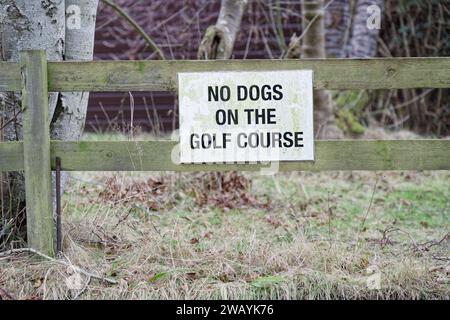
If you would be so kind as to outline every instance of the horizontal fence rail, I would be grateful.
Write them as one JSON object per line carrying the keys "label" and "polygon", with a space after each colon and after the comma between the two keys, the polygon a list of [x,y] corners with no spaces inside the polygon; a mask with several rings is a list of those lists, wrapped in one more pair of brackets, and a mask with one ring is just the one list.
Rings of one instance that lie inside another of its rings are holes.
{"label": "horizontal fence rail", "polygon": [[[278,171],[302,171],[353,170],[450,170],[450,140],[434,140],[351,140],[315,141],[316,162],[280,162]],[[173,141],[83,141],[73,142],[51,141],[51,156],[53,169],[56,157],[61,157],[62,170],[71,171],[216,171],[238,170],[245,171],[254,171],[270,167],[266,164],[206,164],[180,165],[171,161],[177,142]],[[23,142],[0,143],[0,171],[18,171],[23,170]]]}
{"label": "horizontal fence rail", "polygon": [[[48,62],[48,81],[49,91],[57,92],[62,91],[175,91],[177,87],[177,72],[233,71],[254,71],[308,69],[314,70],[314,89],[391,89],[414,88],[443,88],[450,87],[450,57],[434,57],[432,58],[387,58],[365,59],[310,59],[276,60],[227,60],[205,61],[176,60],[170,61],[106,61],[84,62]],[[16,63],[0,62],[0,91],[20,91],[20,67]]]}
{"label": "horizontal fence rail", "polygon": [[21,69],[19,63],[1,62],[0,60],[0,91],[22,91],[21,82]]}

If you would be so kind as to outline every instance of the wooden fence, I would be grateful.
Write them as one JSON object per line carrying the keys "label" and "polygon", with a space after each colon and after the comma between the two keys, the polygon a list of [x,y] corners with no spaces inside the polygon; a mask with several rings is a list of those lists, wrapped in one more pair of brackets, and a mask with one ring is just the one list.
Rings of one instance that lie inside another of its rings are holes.
{"label": "wooden fence", "polygon": [[[56,157],[61,159],[62,170],[71,171],[216,171],[231,170],[254,171],[269,166],[266,164],[210,164],[180,165],[172,161],[171,155],[177,141],[50,141],[48,105],[48,92],[79,91],[129,91],[176,90],[177,72],[202,71],[247,71],[309,69],[314,70],[314,89],[391,89],[414,88],[450,88],[450,57],[422,58],[274,60],[172,61],[53,62],[47,62],[45,51],[26,51],[21,53],[20,63],[0,62],[0,91],[22,91],[23,125],[23,141],[0,143],[0,171],[24,171],[26,193],[28,246],[53,256],[55,235],[51,191],[51,170],[55,168]],[[423,140],[333,140],[315,142],[315,162],[282,162],[279,166],[280,171],[306,170],[311,171],[340,170],[450,170],[450,140]]]}

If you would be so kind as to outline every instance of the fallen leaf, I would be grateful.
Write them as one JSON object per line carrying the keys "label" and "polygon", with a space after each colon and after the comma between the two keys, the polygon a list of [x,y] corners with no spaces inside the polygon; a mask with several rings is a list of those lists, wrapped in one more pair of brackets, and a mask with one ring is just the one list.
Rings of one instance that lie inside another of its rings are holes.
{"label": "fallen leaf", "polygon": [[190,273],[186,273],[187,278],[192,281],[197,279],[197,274],[194,272],[188,272]]}
{"label": "fallen leaf", "polygon": [[151,282],[155,282],[165,277],[168,273],[166,272],[160,272],[156,274],[151,277],[150,277],[148,281]]}
{"label": "fallen leaf", "polygon": [[426,221],[420,221],[420,223],[423,227],[428,228],[429,227],[429,223]]}
{"label": "fallen leaf", "polygon": [[266,288],[276,284],[278,284],[284,281],[285,279],[284,277],[280,276],[265,276],[254,279],[251,283],[251,287],[252,286],[256,288]]}
{"label": "fallen leaf", "polygon": [[34,280],[33,285],[34,288],[39,288],[42,284],[43,279],[39,278],[38,278]]}

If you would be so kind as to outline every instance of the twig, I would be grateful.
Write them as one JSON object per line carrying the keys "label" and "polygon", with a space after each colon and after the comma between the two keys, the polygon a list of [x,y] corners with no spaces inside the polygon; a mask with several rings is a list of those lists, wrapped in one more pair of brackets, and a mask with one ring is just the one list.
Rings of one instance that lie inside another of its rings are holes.
{"label": "twig", "polygon": [[377,176],[377,179],[374,185],[373,190],[371,197],[370,202],[368,207],[364,218],[361,225],[360,232],[363,231],[367,219],[373,202],[374,196],[379,179],[379,176]]}
{"label": "twig", "polygon": [[0,257],[8,256],[13,254],[28,253],[32,253],[37,255],[45,259],[71,268],[76,272],[78,272],[86,276],[110,283],[111,284],[118,284],[118,281],[108,278],[97,275],[89,272],[71,264],[63,260],[58,260],[51,257],[34,249],[30,248],[21,248],[17,249],[12,249],[4,252],[0,252]]}
{"label": "twig", "polygon": [[84,294],[88,287],[91,281],[91,277],[88,277],[88,279],[85,284],[83,288],[74,296],[72,300],[76,300],[83,294]]}
{"label": "twig", "polygon": [[332,227],[331,225],[332,221],[332,217],[333,213],[331,208],[330,205],[330,197],[329,192],[328,190],[327,197],[327,202],[328,220],[328,234],[330,247],[331,249],[332,243]]}
{"label": "twig", "polygon": [[441,261],[450,261],[450,257],[442,256],[432,256],[433,259]]}
{"label": "twig", "polygon": [[6,123],[1,122],[0,131],[4,129],[8,125],[13,122],[17,120],[17,116],[19,115],[23,112],[22,108],[20,111],[19,109],[19,112],[14,115],[14,117],[5,122]]}
{"label": "twig", "polygon": [[374,185],[373,190],[371,197],[370,202],[360,228],[356,236],[355,248],[355,252],[356,252],[358,245],[359,238],[362,231],[364,230],[365,224],[368,218],[369,214],[373,201],[376,190],[377,185],[379,180],[379,176],[377,174],[377,180],[376,180]]}
{"label": "twig", "polygon": [[165,60],[165,56],[161,50],[145,31],[131,16],[112,0],[102,0],[102,3],[103,2],[109,6],[120,15],[139,33],[145,40],[149,45],[157,54],[160,58],[161,60]]}
{"label": "twig", "polygon": [[0,287],[0,300],[16,300],[16,298],[11,294],[4,289]]}
{"label": "twig", "polygon": [[397,231],[404,234],[405,235],[410,239],[411,243],[411,244],[416,251],[422,251],[418,244],[416,242],[411,234],[405,230],[395,227],[391,227],[390,229],[386,231],[386,236],[387,234],[392,232]]}
{"label": "twig", "polygon": [[448,239],[450,239],[450,231],[448,232],[447,232],[445,236],[439,240],[438,241],[436,240],[429,241],[421,244],[418,245],[426,250],[430,250],[429,249],[434,246],[438,246]]}

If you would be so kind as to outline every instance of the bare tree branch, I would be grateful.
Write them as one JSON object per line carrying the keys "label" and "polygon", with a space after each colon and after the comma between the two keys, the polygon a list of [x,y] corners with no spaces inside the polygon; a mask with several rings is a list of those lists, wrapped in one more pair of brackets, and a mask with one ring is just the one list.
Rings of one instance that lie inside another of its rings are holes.
{"label": "bare tree branch", "polygon": [[148,44],[157,54],[161,60],[165,60],[165,57],[162,51],[139,24],[125,11],[118,5],[112,0],[102,0],[102,2],[106,4],[112,8],[130,24],[145,40]]}

